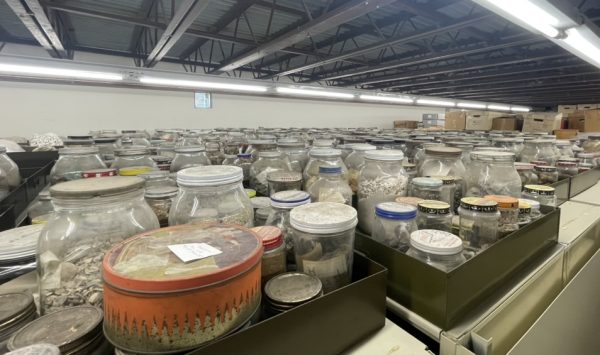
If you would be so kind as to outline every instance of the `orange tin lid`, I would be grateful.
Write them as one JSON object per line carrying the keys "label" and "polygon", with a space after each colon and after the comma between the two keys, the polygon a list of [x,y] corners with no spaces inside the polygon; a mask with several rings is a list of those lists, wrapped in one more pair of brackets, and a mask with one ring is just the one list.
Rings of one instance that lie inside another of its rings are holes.
{"label": "orange tin lid", "polygon": [[488,195],[483,198],[494,201],[498,204],[499,209],[500,208],[517,208],[519,207],[519,203],[518,199],[510,196],[502,195]]}

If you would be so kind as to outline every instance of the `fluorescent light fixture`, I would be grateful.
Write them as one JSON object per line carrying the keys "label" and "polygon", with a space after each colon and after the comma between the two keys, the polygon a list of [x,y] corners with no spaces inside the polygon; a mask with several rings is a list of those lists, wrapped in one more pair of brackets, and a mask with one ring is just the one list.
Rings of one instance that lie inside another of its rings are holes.
{"label": "fluorescent light fixture", "polygon": [[559,20],[554,16],[541,7],[528,0],[482,0],[507,13],[511,16],[528,25],[545,35],[556,39],[560,32],[555,28],[560,25]]}
{"label": "fluorescent light fixture", "polygon": [[[587,58],[587,61],[591,61],[595,66],[600,66],[600,41],[597,36],[594,35],[592,31],[587,28],[588,27],[575,27],[566,30],[567,37],[563,39],[563,42]],[[588,37],[596,39],[596,44],[592,43],[584,34],[584,32],[588,32]]]}
{"label": "fluorescent light fixture", "polygon": [[532,109],[526,107],[522,107],[512,106],[511,109],[511,111],[518,112],[528,112]]}
{"label": "fluorescent light fixture", "polygon": [[333,98],[350,99],[354,98],[354,94],[338,92],[325,90],[315,90],[294,88],[282,87],[277,87],[276,90],[277,93],[294,95],[309,96],[326,97]]}
{"label": "fluorescent light fixture", "polygon": [[507,111],[511,110],[509,106],[499,105],[489,105],[486,107],[490,110]]}
{"label": "fluorescent light fixture", "polygon": [[459,102],[457,105],[458,107],[465,108],[481,109],[485,109],[486,107],[486,105],[485,104],[473,103],[463,102]]}
{"label": "fluorescent light fixture", "polygon": [[361,100],[374,101],[388,102],[395,103],[410,103],[410,104],[414,103],[414,100],[410,98],[393,96],[389,96],[367,95],[360,95],[359,97]]}
{"label": "fluorescent light fixture", "polygon": [[106,81],[118,81],[123,80],[123,75],[119,74],[104,72],[56,68],[48,67],[23,65],[6,64],[0,63],[0,73],[18,74],[30,76],[41,76],[54,77],[69,78],[93,80]]}
{"label": "fluorescent light fixture", "polygon": [[455,103],[451,101],[438,100],[430,99],[419,99],[415,102],[420,105],[427,105],[438,106],[455,107]]}
{"label": "fluorescent light fixture", "polygon": [[240,84],[226,83],[203,81],[173,79],[171,79],[147,76],[142,76],[139,80],[142,84],[162,85],[160,86],[178,87],[201,88],[205,89],[228,90],[242,92],[265,92],[268,90],[266,86],[252,85]]}

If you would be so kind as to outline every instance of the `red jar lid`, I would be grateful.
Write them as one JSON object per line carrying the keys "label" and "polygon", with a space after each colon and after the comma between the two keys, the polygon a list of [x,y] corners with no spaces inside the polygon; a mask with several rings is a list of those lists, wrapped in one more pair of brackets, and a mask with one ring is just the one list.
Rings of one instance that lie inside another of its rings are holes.
{"label": "red jar lid", "polygon": [[255,232],[262,240],[263,248],[264,246],[265,251],[273,250],[283,244],[283,237],[281,229],[277,227],[273,226],[263,226],[251,228],[251,231]]}
{"label": "red jar lid", "polygon": [[98,169],[90,170],[82,172],[82,178],[86,178],[109,177],[118,175],[117,174],[117,170],[115,169],[108,168],[106,169]]}

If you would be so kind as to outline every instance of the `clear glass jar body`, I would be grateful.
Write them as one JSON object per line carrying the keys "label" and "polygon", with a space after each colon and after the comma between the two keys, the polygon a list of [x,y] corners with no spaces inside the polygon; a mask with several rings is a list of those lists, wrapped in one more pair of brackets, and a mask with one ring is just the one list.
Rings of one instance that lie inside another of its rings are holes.
{"label": "clear glass jar body", "polygon": [[157,149],[157,154],[161,156],[167,157],[172,159],[175,157],[174,146],[172,143],[168,142],[167,143],[161,144]]}
{"label": "clear glass jar body", "polygon": [[564,164],[558,163],[557,162],[559,179],[562,179],[575,176],[577,175],[579,171],[576,163],[574,164]]}
{"label": "clear glass jar body", "polygon": [[519,229],[519,208],[507,208],[499,207],[498,209],[500,213],[499,225],[498,229],[500,236],[504,236],[515,231]]}
{"label": "clear glass jar body", "polygon": [[332,156],[313,156],[311,155],[307,164],[303,172],[304,187],[303,190],[308,191],[311,185],[318,179],[320,166],[338,167],[342,167],[342,177],[344,180],[348,180],[348,170],[340,155]]}
{"label": "clear glass jar body", "polygon": [[379,160],[365,159],[365,164],[361,170],[359,178],[357,197],[358,197],[358,210],[359,228],[368,234],[372,233],[372,226],[375,214],[375,207],[378,203],[395,201],[396,197],[407,195],[408,181],[408,177],[405,173],[401,161],[383,161]]}
{"label": "clear glass jar body", "polygon": [[349,284],[352,278],[353,253],[355,233],[355,229],[352,228],[342,232],[327,234],[318,234],[303,232],[292,227],[291,235],[293,239],[295,258],[298,271],[310,274],[319,278],[323,285],[323,291],[327,293]]}
{"label": "clear glass jar body", "polygon": [[404,252],[408,249],[410,238],[410,234],[418,229],[417,223],[415,218],[405,219],[394,219],[382,217],[375,214],[372,230],[371,237],[375,240],[394,249]]}
{"label": "clear glass jar body", "polygon": [[414,179],[410,184],[409,189],[408,196],[421,198],[425,200],[441,200],[441,196],[442,186],[438,186],[434,187],[430,186],[420,186],[414,183]]}
{"label": "clear glass jar body", "polygon": [[521,153],[521,162],[526,162],[528,163],[532,161],[539,160],[547,162],[550,165],[554,165],[557,158],[553,149],[553,145],[552,141],[545,141],[534,140],[530,141],[526,141],[524,147],[523,151]]}
{"label": "clear glass jar body", "polygon": [[199,151],[197,152],[176,152],[174,157],[171,163],[170,170],[172,172],[176,172],[183,169],[195,166],[201,166],[212,165],[209,159],[204,151]]}
{"label": "clear glass jar body", "polygon": [[253,227],[254,213],[251,201],[243,187],[241,182],[232,183],[216,186],[186,186],[180,185],[179,193],[173,202],[169,215],[169,226],[190,223],[196,223],[209,222],[230,224],[234,224],[249,227]]}
{"label": "clear glass jar body", "polygon": [[256,227],[265,226],[269,216],[271,212],[271,208],[269,207],[265,207],[263,208],[259,208],[254,211],[254,227]]}
{"label": "clear glass jar body", "polygon": [[171,186],[176,187],[177,185],[176,181],[172,178],[169,172],[165,171],[157,171],[138,175],[138,177],[142,178],[146,181],[145,186],[146,190],[150,187],[163,186]]}
{"label": "clear glass jar body", "polygon": [[114,162],[112,163],[111,168],[119,170],[120,169],[130,167],[140,167],[142,166],[149,167],[155,170],[158,170],[157,164],[152,159],[148,154],[144,153],[138,154],[134,154],[120,155],[119,152],[116,152],[116,156]]}
{"label": "clear glass jar body", "polygon": [[88,304],[102,307],[102,280],[101,276],[102,262],[105,252],[113,246],[131,236],[160,227],[158,220],[144,199],[144,193],[141,189],[130,193],[104,197],[98,197],[86,199],[53,199],[55,212],[46,224],[40,235],[40,240],[38,245],[37,268],[40,293],[40,311],[44,314],[70,306]]}
{"label": "clear glass jar body", "polygon": [[365,157],[365,151],[353,150],[344,161],[347,167],[348,171],[348,178],[349,184],[353,192],[356,193],[358,189],[358,182],[360,171],[364,165]]}
{"label": "clear glass jar body", "polygon": [[[557,205],[557,199],[555,195],[554,194],[550,195],[538,194],[540,193],[533,192],[529,192],[525,189],[522,194],[523,199],[529,199],[534,200],[540,203],[540,205],[543,205],[556,207]],[[536,213],[532,207],[532,219],[534,214],[535,213]]]}
{"label": "clear glass jar body", "polygon": [[116,139],[104,139],[100,138],[95,141],[95,147],[97,147],[101,158],[105,161],[109,161],[114,159],[114,152],[118,147]]}
{"label": "clear glass jar body", "polygon": [[544,167],[546,166],[538,167],[536,165],[535,172],[536,173],[538,180],[538,184],[545,185],[549,185],[554,183],[558,181],[559,177],[559,174],[557,168],[553,167]]}
{"label": "clear glass jar body", "polygon": [[144,198],[156,216],[159,222],[160,228],[169,226],[169,213],[172,206],[173,202],[175,196],[169,197],[170,196],[160,197],[161,198],[155,197],[151,198],[147,196]]}
{"label": "clear glass jar body", "polygon": [[279,156],[273,157],[268,157],[262,156],[252,164],[249,170],[250,177],[249,186],[256,191],[259,196],[269,196],[268,185],[268,181],[267,177],[269,173],[279,171],[291,171],[289,164]]}
{"label": "clear glass jar body", "polygon": [[279,274],[286,272],[286,252],[285,245],[286,244],[282,243],[275,248],[271,249],[265,249],[262,257],[261,268],[261,283],[264,288],[265,283],[270,279]]}
{"label": "clear glass jar body", "polygon": [[266,226],[274,226],[279,228],[282,232],[283,237],[285,246],[287,263],[290,264],[295,264],[294,244],[291,231],[292,228],[290,224],[290,214],[291,208],[284,208],[272,207],[271,212],[268,217],[265,223]]}
{"label": "clear glass jar body", "polygon": [[455,177],[455,183],[462,195],[466,190],[466,186],[464,182],[467,174],[465,166],[460,156],[443,156],[432,154],[426,154],[423,163],[419,169],[419,176],[451,176]]}
{"label": "clear glass jar body", "polygon": [[283,155],[287,157],[290,164],[291,170],[302,173],[304,170],[309,159],[308,155],[308,151],[304,148],[303,143],[302,145],[290,146],[279,146],[278,149]]}
{"label": "clear glass jar body", "polygon": [[252,159],[251,155],[238,155],[238,156],[234,162],[233,161],[233,166],[236,166],[242,168],[243,172],[243,183],[244,187],[249,187],[250,175],[250,168],[253,162]]}
{"label": "clear glass jar body", "polygon": [[311,196],[311,202],[333,202],[342,203],[351,206],[352,204],[352,191],[346,180],[342,179],[341,174],[329,174],[321,173],[317,181],[310,187],[308,192]]}
{"label": "clear glass jar body", "polygon": [[[48,215],[54,212],[54,208],[50,199],[48,195],[43,197],[40,197],[28,207],[28,217],[32,220],[32,224],[38,224],[35,222],[37,217],[44,216]],[[44,219],[44,222],[48,220]]]}
{"label": "clear glass jar body", "polygon": [[463,242],[465,249],[477,251],[485,249],[495,243],[498,239],[498,230],[500,215],[500,211],[492,212],[486,212],[474,211],[460,207],[458,208],[460,219],[460,231],[459,235]]}
{"label": "clear glass jar body", "polygon": [[538,177],[535,173],[533,169],[533,167],[529,168],[521,168],[517,167],[517,171],[521,179],[521,183],[523,187],[524,186],[530,184],[537,184],[538,182]]}
{"label": "clear glass jar body", "polygon": [[59,151],[59,157],[52,169],[50,175],[51,184],[55,184],[61,182],[80,179],[83,171],[108,168],[97,152],[90,153],[83,151],[79,152],[76,148],[69,148],[68,151]]}
{"label": "clear glass jar body", "polygon": [[492,141],[494,147],[502,148],[504,150],[515,154],[516,160],[520,160],[520,155],[524,147],[523,142],[515,139],[501,139],[497,140],[493,140],[493,143]]}
{"label": "clear glass jar body", "polygon": [[439,255],[425,252],[415,248],[411,246],[406,254],[425,263],[443,271],[448,272],[467,261],[462,252],[457,254],[451,255]]}
{"label": "clear glass jar body", "polygon": [[522,187],[522,181],[511,158],[505,161],[494,160],[496,159],[481,158],[477,155],[472,155],[472,161],[466,181],[466,192],[465,196],[477,196],[482,197],[486,195],[505,195],[519,198]]}
{"label": "clear glass jar body", "polygon": [[452,231],[452,221],[453,215],[452,213],[438,214],[427,213],[419,210],[417,213],[416,222],[419,230],[424,229],[430,229],[439,230],[451,233]]}
{"label": "clear glass jar body", "polygon": [[571,158],[575,157],[575,154],[570,144],[565,144],[561,145],[558,145],[556,146],[558,150],[559,154],[559,158]]}
{"label": "clear glass jar body", "polygon": [[202,143],[200,137],[197,135],[184,135],[176,141],[175,146],[178,147],[192,146],[196,146]]}

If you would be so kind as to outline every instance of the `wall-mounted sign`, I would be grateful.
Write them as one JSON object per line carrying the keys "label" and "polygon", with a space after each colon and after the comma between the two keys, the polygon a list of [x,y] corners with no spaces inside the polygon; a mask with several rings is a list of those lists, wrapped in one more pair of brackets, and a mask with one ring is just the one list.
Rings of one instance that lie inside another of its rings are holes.
{"label": "wall-mounted sign", "polygon": [[198,109],[208,109],[212,108],[212,97],[211,93],[201,92],[195,92],[194,103],[194,107]]}

